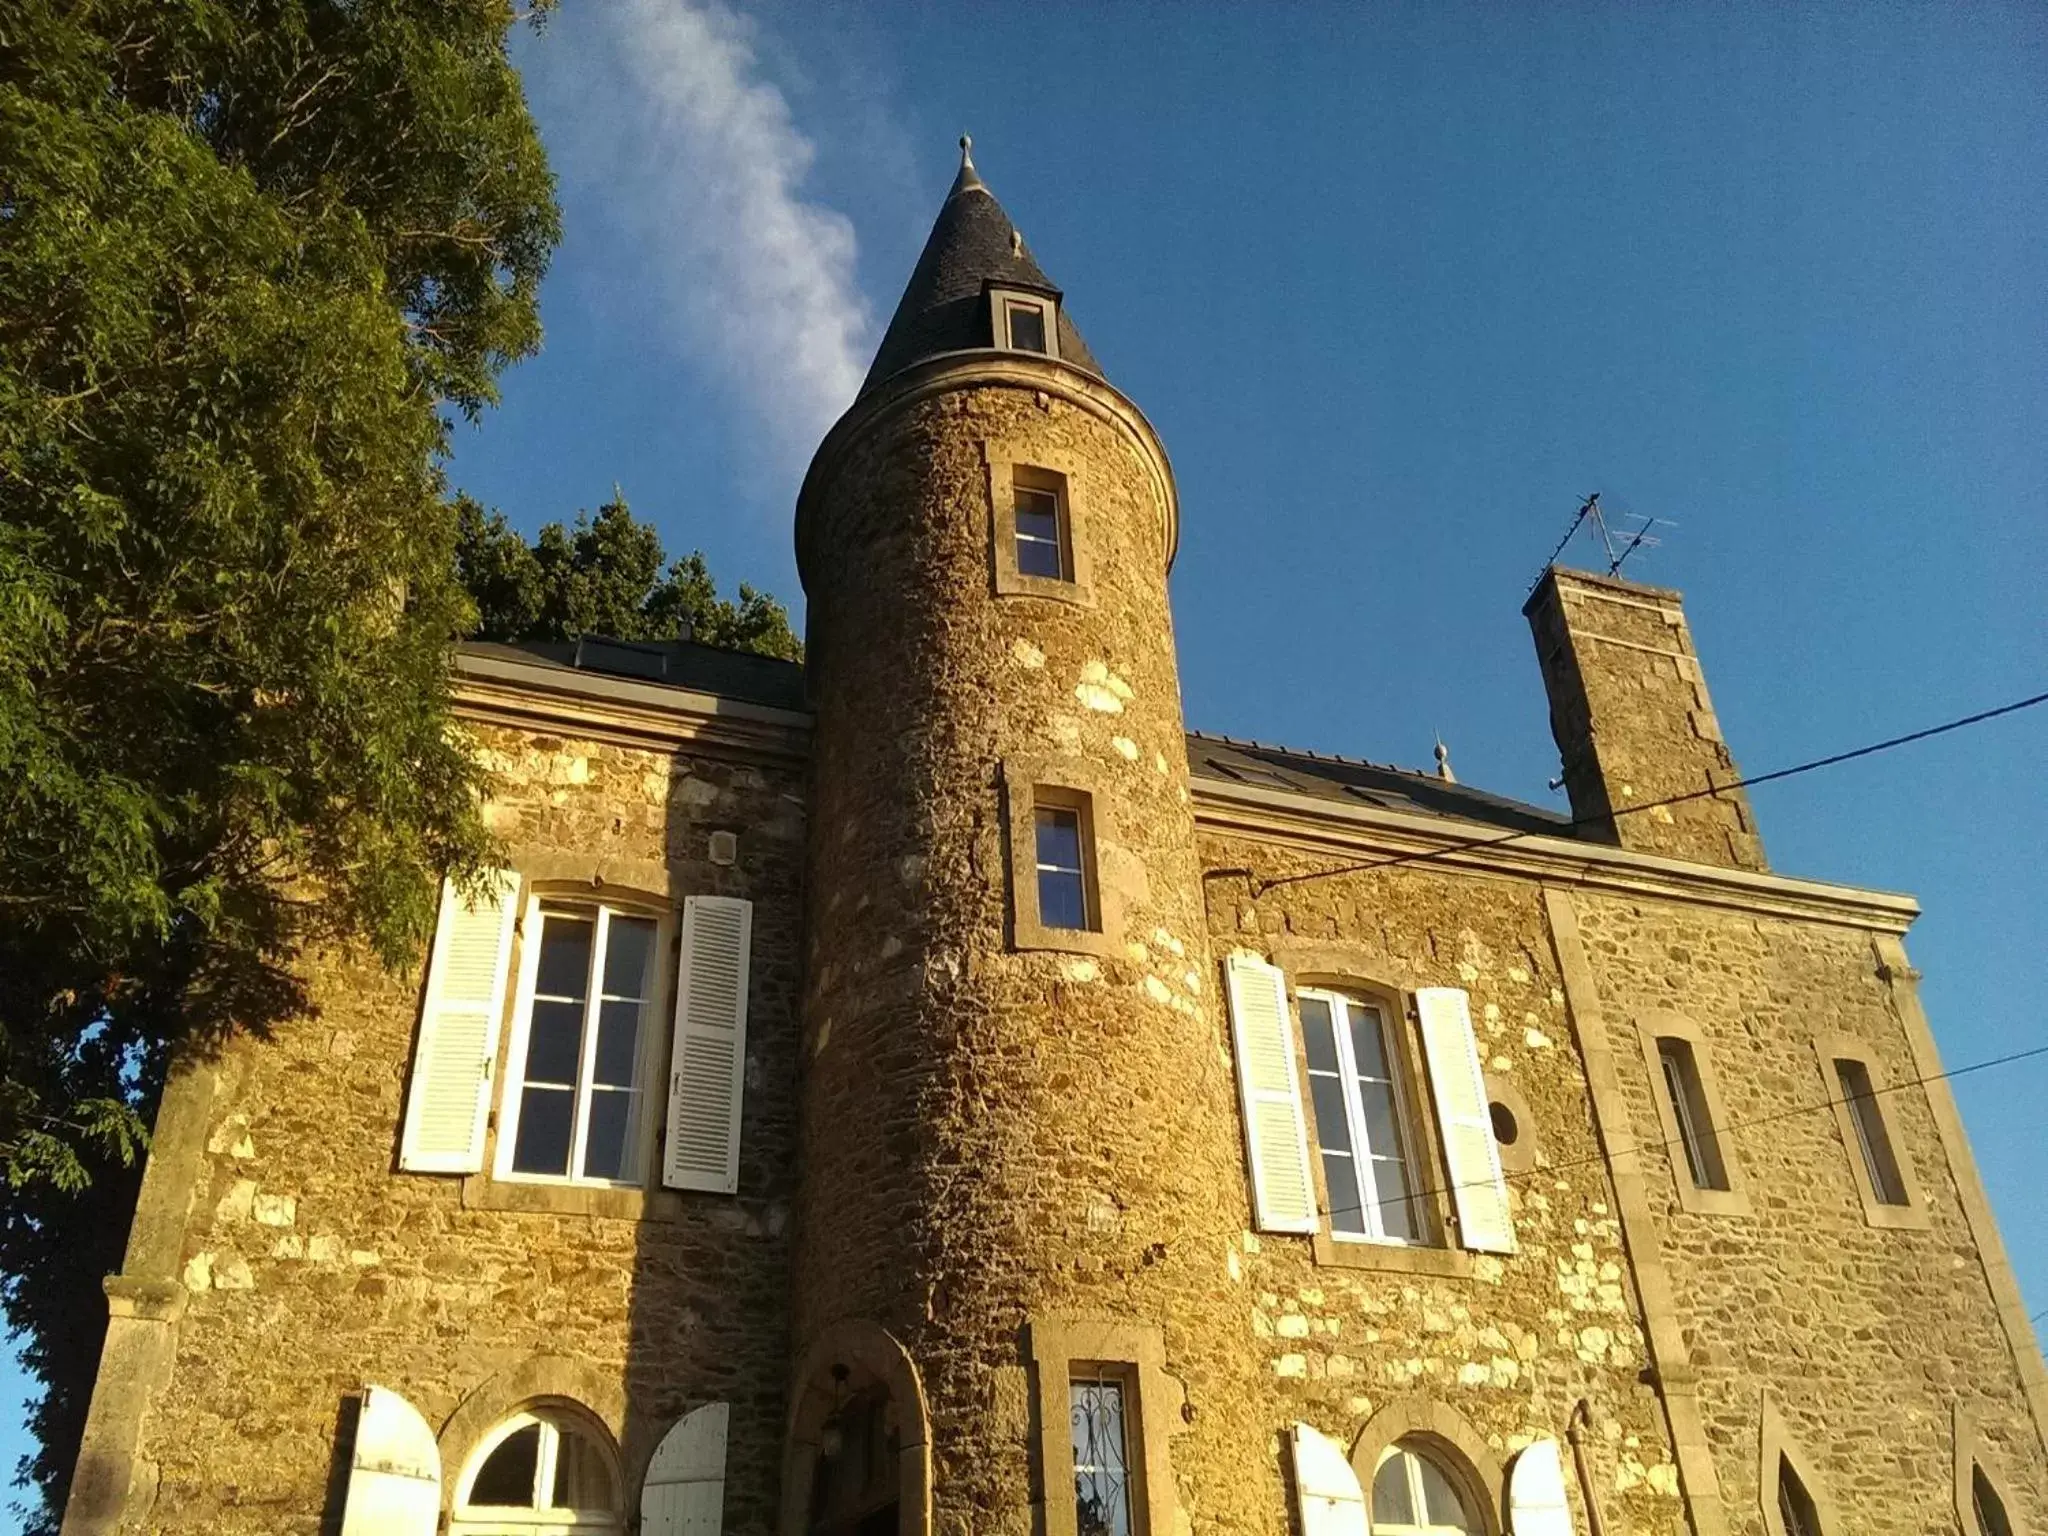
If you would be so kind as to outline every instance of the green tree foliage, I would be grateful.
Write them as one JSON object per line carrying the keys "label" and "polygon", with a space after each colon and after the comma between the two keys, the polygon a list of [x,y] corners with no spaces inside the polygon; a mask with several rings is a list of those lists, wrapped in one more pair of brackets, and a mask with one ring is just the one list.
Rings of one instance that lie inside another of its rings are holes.
{"label": "green tree foliage", "polygon": [[457,525],[436,470],[447,419],[491,404],[498,370],[538,344],[535,292],[559,230],[550,174],[506,52],[508,0],[10,0],[0,7],[0,1179],[0,1301],[48,1389],[33,1422],[43,1448],[26,1469],[49,1504],[37,1529],[54,1529],[104,1328],[96,1278],[118,1266],[136,1179],[133,1155],[174,1043],[282,1026],[306,1006],[289,962],[308,943],[364,943],[390,964],[409,963],[427,929],[440,871],[471,872],[484,856],[476,767],[448,726],[447,640],[473,617],[453,564]]}
{"label": "green tree foliage", "polygon": [[737,603],[720,598],[701,551],[668,565],[656,530],[635,518],[617,489],[595,514],[579,511],[573,526],[550,522],[530,545],[501,517],[466,496],[458,497],[457,567],[480,615],[476,638],[491,640],[561,640],[592,633],[632,640],[661,640],[687,636],[705,644],[799,661],[803,650],[780,601],[741,582]]}

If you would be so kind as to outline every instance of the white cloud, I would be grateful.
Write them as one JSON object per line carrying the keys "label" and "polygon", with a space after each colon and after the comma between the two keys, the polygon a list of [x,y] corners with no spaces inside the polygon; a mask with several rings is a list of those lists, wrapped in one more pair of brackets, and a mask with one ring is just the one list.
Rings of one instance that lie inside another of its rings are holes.
{"label": "white cloud", "polygon": [[747,20],[715,0],[606,0],[561,12],[540,44],[541,53],[566,48],[546,69],[544,123],[572,218],[598,225],[570,237],[623,241],[632,281],[645,284],[652,313],[717,391],[728,392],[759,424],[760,468],[778,479],[801,467],[859,386],[873,342],[873,315],[855,280],[856,240],[850,220],[802,195],[815,146],[797,127],[784,94],[763,75]]}

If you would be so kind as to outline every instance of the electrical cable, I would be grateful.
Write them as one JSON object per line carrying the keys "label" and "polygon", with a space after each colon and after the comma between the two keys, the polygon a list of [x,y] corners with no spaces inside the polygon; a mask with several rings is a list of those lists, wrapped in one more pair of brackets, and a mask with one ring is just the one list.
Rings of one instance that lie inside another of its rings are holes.
{"label": "electrical cable", "polygon": [[[1665,1150],[1683,1143],[1682,1136],[1647,1142],[1519,1172],[1502,1172],[1503,1182],[1545,1177],[1574,1168],[1613,1161],[1650,1150]],[[1874,1088],[1871,1097],[1959,1077],[2037,1057],[2048,1056],[2048,1045],[2044,1045]],[[1763,1127],[1802,1115],[1847,1105],[1862,1095],[1853,1095],[1795,1106],[1751,1119],[1707,1126],[1715,1136]],[[1462,1181],[1417,1191],[1401,1198],[1416,1202],[1465,1188],[1491,1188],[1492,1179]],[[1363,1207],[1346,1206],[1329,1214],[1359,1214]]]}
{"label": "electrical cable", "polygon": [[1929,727],[1785,768],[1649,802],[1617,808],[1605,816],[1576,818],[1554,831],[1521,830],[1466,839],[1443,846],[1333,868],[1261,880],[1249,867],[1207,871],[1203,877],[1243,876],[1256,898],[1283,886],[1392,867],[1438,861],[1463,852],[1493,847],[1540,835],[1556,835],[1614,819],[1795,777],[1806,773],[1901,747],[2048,703],[2048,692],[2041,693]]}

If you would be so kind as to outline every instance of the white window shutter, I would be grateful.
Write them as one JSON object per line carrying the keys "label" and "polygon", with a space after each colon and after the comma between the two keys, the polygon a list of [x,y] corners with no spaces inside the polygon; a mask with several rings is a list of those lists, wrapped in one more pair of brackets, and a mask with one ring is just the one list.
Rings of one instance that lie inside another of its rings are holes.
{"label": "white window shutter", "polygon": [[1473,1250],[1494,1253],[1514,1253],[1515,1241],[1504,1175],[1492,1127],[1489,1104],[1466,992],[1455,988],[1422,988],[1415,993],[1422,1036],[1463,1246]]}
{"label": "white window shutter", "polygon": [[339,1536],[435,1536],[440,1512],[440,1463],[435,1435],[419,1412],[397,1393],[371,1385],[364,1390],[350,1467]]}
{"label": "white window shutter", "polygon": [[414,1172],[480,1172],[516,913],[517,875],[510,871],[487,871],[485,889],[474,904],[462,899],[451,882],[445,882],[425,987],[423,1010],[400,1149],[400,1167]]}
{"label": "white window shutter", "polygon": [[1575,1536],[1566,1496],[1559,1447],[1556,1439],[1546,1438],[1533,1442],[1516,1457],[1509,1480],[1510,1530],[1513,1536]]}
{"label": "white window shutter", "polygon": [[1297,1422],[1291,1430],[1296,1491],[1302,1536],[1369,1536],[1365,1495],[1352,1466],[1339,1444],[1307,1424]]}
{"label": "white window shutter", "polygon": [[1256,1225],[1265,1231],[1313,1233],[1317,1224],[1317,1212],[1284,973],[1255,956],[1242,952],[1231,955],[1227,963],[1228,989],[1241,1098],[1251,1169]]}
{"label": "white window shutter", "polygon": [[697,1408],[673,1425],[657,1446],[642,1484],[640,1536],[717,1536],[721,1533],[729,1405],[720,1401]]}
{"label": "white window shutter", "polygon": [[662,1182],[669,1187],[728,1194],[737,1190],[748,993],[752,902],[735,898],[696,896],[685,899]]}

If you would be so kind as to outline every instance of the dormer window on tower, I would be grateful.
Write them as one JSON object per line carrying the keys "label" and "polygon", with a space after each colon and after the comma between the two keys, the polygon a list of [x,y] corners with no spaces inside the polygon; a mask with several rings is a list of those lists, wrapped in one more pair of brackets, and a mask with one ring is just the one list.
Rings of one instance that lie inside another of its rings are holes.
{"label": "dormer window on tower", "polygon": [[1057,299],[1050,294],[996,287],[989,289],[991,312],[991,330],[995,346],[1002,349],[1033,353],[1058,358]]}

